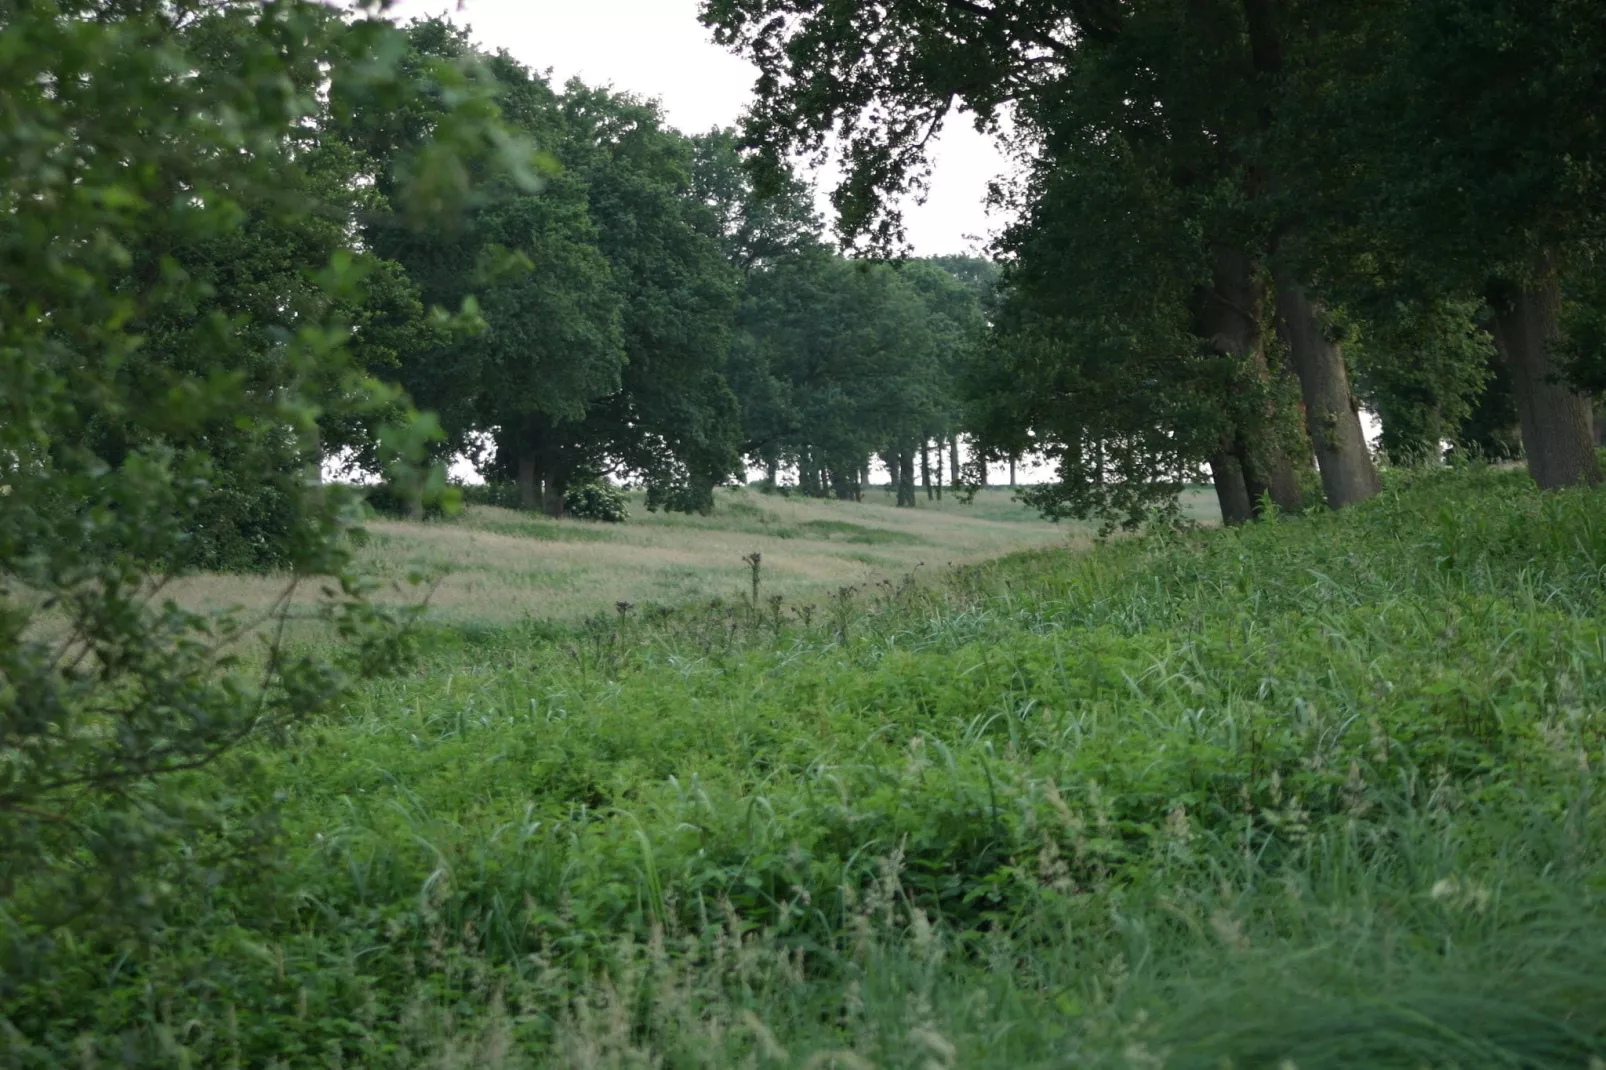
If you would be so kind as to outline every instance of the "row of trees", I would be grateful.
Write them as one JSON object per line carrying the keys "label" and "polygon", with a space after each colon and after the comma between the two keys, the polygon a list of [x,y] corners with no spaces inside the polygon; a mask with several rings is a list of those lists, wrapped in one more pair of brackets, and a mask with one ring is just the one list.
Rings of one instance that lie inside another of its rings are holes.
{"label": "row of trees", "polygon": [[[497,94],[502,118],[549,153],[552,172],[538,192],[507,179],[490,182],[459,226],[429,233],[401,225],[393,190],[403,174],[388,163],[431,127],[429,106],[400,122],[353,112],[338,133],[357,156],[375,163],[373,197],[359,217],[364,245],[416,289],[407,300],[369,312],[390,342],[380,372],[397,380],[417,405],[438,414],[448,435],[442,450],[470,452],[493,477],[517,482],[524,505],[560,514],[568,486],[614,471],[646,485],[650,507],[700,511],[712,507],[712,489],[754,464],[797,469],[804,492],[856,494],[870,455],[880,452],[909,481],[918,444],[955,433],[954,381],[982,341],[981,290],[936,262],[893,266],[848,263],[824,245],[811,190],[783,171],[771,189],[756,190],[729,130],[690,138],[666,126],[654,104],[573,81],[560,90],[505,55],[478,57]],[[463,31],[432,19],[410,27],[411,65],[475,57]],[[484,327],[476,334],[419,329],[420,309],[458,307],[473,301]],[[948,267],[975,275],[974,265],[956,259]]]}
{"label": "row of trees", "polygon": [[1601,480],[1591,425],[1592,392],[1601,388],[1601,264],[1606,176],[1598,108],[1606,82],[1606,26],[1587,0],[1379,0],[1339,5],[1308,0],[943,0],[862,5],[850,0],[704,0],[703,16],[721,41],[749,55],[762,71],[746,134],[767,169],[843,133],[847,178],[834,194],[844,236],[893,247],[900,236],[890,196],[919,180],[931,135],[957,107],[997,131],[1006,112],[1025,161],[1024,178],[1000,195],[1018,214],[998,244],[1004,266],[990,359],[964,388],[973,425],[987,443],[1033,442],[1058,464],[1060,480],[1037,495],[1048,512],[1136,519],[1173,501],[1184,474],[1207,463],[1228,522],[1248,520],[1266,502],[1297,509],[1303,473],[1314,457],[1326,502],[1337,508],[1374,495],[1379,482],[1359,421],[1358,389],[1378,408],[1392,455],[1436,454],[1443,437],[1498,450],[1503,423],[1517,422],[1531,474],[1545,488]]}

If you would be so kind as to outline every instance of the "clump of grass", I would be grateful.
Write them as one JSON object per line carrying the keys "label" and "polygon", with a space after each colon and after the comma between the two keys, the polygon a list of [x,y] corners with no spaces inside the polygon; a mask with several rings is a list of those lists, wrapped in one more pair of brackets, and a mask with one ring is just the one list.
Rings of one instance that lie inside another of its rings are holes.
{"label": "clump of grass", "polygon": [[577,626],[535,621],[439,636],[413,677],[376,686],[344,714],[222,773],[233,791],[279,796],[283,865],[248,885],[198,889],[149,942],[109,947],[84,931],[59,942],[5,998],[7,1056],[19,1066],[114,1058],[153,1063],[573,1066],[1589,1067],[1606,1056],[1606,829],[1597,800],[1606,748],[1606,492],[1538,495],[1518,475],[1475,470],[1398,477],[1369,505],[1230,531],[1159,533],[1077,554],[1037,553],[860,588],[844,586],[817,611],[746,596],[733,552],[727,598],[605,610]]}

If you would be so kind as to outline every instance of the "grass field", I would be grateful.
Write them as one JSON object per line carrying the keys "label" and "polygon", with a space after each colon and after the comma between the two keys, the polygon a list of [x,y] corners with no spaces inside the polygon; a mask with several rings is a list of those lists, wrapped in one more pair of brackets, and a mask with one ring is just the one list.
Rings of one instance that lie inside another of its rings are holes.
{"label": "grass field", "polygon": [[[440,628],[409,675],[373,685],[343,712],[195,775],[194,790],[278,807],[272,850],[172,892],[181,906],[140,942],[57,941],[0,1013],[5,1065],[905,1068],[1093,1067],[1150,1070],[1505,1067],[1598,1070],[1606,1058],[1606,825],[1599,798],[1606,744],[1606,490],[1539,495],[1519,472],[1389,473],[1384,495],[1362,507],[1251,526],[1119,540],[1077,554],[1035,551],[823,601],[808,619],[704,603],[599,622]],[[780,522],[795,527],[822,514],[776,502]]]}
{"label": "grass field", "polygon": [[[572,619],[612,610],[616,603],[675,605],[708,598],[740,598],[751,594],[744,554],[762,553],[762,596],[814,600],[843,586],[873,586],[878,580],[899,578],[922,566],[936,570],[1025,549],[1086,547],[1092,530],[1088,525],[1047,523],[1017,501],[1007,488],[983,490],[973,503],[920,501],[914,510],[896,509],[890,492],[873,488],[863,503],[761,494],[745,488],[717,491],[715,513],[708,517],[647,512],[640,493],[631,496],[631,520],[614,526],[483,506],[469,507],[455,519],[418,523],[376,520],[359,562],[368,573],[395,582],[416,571],[439,581],[430,598],[434,620],[495,625],[530,619]],[[205,607],[266,606],[284,589],[283,577],[208,576],[184,581],[175,588],[180,601]],[[1187,497],[1188,514],[1208,524],[1219,520],[1210,491],[1190,491]]]}

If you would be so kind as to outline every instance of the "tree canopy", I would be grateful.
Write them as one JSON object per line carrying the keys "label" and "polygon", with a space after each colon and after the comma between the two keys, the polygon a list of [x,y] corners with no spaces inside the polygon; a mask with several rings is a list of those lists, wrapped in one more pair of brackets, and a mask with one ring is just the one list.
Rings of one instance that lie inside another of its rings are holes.
{"label": "tree canopy", "polygon": [[900,235],[895,196],[922,183],[932,136],[959,113],[994,131],[1006,114],[1029,164],[1011,194],[1019,220],[997,244],[1005,268],[998,323],[1000,375],[973,378],[967,393],[992,438],[1036,442],[1060,464],[1060,486],[1041,497],[1048,507],[1136,519],[1171,497],[1188,468],[1208,461],[1229,522],[1248,518],[1262,498],[1297,509],[1305,457],[1315,457],[1327,503],[1339,507],[1375,494],[1377,479],[1358,416],[1361,394],[1386,416],[1386,446],[1397,456],[1438,452],[1440,436],[1490,444],[1498,438],[1458,425],[1500,411],[1477,401],[1486,388],[1511,390],[1531,470],[1542,487],[1597,480],[1587,397],[1558,373],[1594,366],[1589,314],[1566,295],[1588,290],[1598,245],[1598,165],[1599,22],[1566,4],[1398,0],[1352,5],[1232,0],[1122,4],[1060,0],[948,0],[877,5],[783,0],[705,0],[702,15],[719,40],[758,64],[757,99],[744,131],[762,173],[777,172],[792,153],[840,149],[846,176],[833,194],[843,241],[895,247]]}

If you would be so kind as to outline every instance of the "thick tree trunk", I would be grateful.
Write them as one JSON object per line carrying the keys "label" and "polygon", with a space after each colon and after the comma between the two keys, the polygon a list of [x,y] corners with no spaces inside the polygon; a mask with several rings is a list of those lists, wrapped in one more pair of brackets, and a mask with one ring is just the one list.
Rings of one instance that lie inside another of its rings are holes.
{"label": "thick tree trunk", "polygon": [[772,490],[776,488],[778,484],[779,463],[775,460],[770,460],[766,466],[766,473],[765,482],[768,488]]}
{"label": "thick tree trunk", "polygon": [[[1226,245],[1217,245],[1213,252],[1212,283],[1195,293],[1195,331],[1217,352],[1243,361],[1242,375],[1250,381],[1251,388],[1271,394],[1271,374],[1267,363],[1262,326],[1265,304],[1265,287],[1259,266],[1243,252]],[[1274,403],[1268,402],[1265,409],[1253,418],[1252,425],[1235,427],[1232,440],[1224,449],[1235,456],[1253,514],[1258,515],[1263,494],[1285,512],[1298,512],[1303,502],[1293,461],[1272,433],[1278,420]]]}
{"label": "thick tree trunk", "polygon": [[821,497],[821,491],[817,470],[810,452],[805,450],[800,454],[799,463],[799,489],[806,497]]}
{"label": "thick tree trunk", "polygon": [[1272,440],[1265,428],[1250,432],[1239,429],[1234,451],[1242,469],[1253,513],[1258,518],[1262,513],[1262,498],[1269,498],[1278,510],[1287,513],[1300,511],[1304,502],[1293,460],[1280,444]]}
{"label": "thick tree trunk", "polygon": [[1492,331],[1496,345],[1509,370],[1529,473],[1542,490],[1602,482],[1602,474],[1595,448],[1591,399],[1574,391],[1560,380],[1549,350],[1559,336],[1560,282],[1554,265],[1547,257],[1536,274],[1538,282],[1494,303],[1496,314]]}
{"label": "thick tree trunk", "polygon": [[842,501],[858,501],[859,483],[859,473],[855,468],[845,471],[831,470],[830,475],[830,483],[836,499]]}
{"label": "thick tree trunk", "polygon": [[542,505],[545,513],[552,518],[561,518],[565,513],[565,495],[567,488],[567,478],[549,472],[545,481]]}
{"label": "thick tree trunk", "polygon": [[913,508],[916,504],[914,476],[914,457],[912,449],[905,449],[897,454],[898,479],[896,503],[898,507]]}
{"label": "thick tree trunk", "polygon": [[952,489],[957,489],[961,480],[961,472],[958,435],[954,434],[949,438],[950,461],[950,477]]}
{"label": "thick tree trunk", "polygon": [[920,449],[920,464],[922,485],[928,502],[934,499],[934,493],[932,484],[929,445],[929,440],[923,440]]}
{"label": "thick tree trunk", "polygon": [[1017,485],[1017,474],[1016,470],[1017,464],[1017,455],[1011,454],[1008,459],[1008,472],[1009,486],[1014,489]]}
{"label": "thick tree trunk", "polygon": [[1359,407],[1351,391],[1341,347],[1325,335],[1319,307],[1295,280],[1279,277],[1276,296],[1278,326],[1288,346],[1304,402],[1308,432],[1315,452],[1327,503],[1335,509],[1362,502],[1378,493],[1380,485],[1359,418]]}
{"label": "thick tree trunk", "polygon": [[1213,480],[1224,525],[1235,526],[1245,524],[1253,517],[1252,501],[1246,483],[1242,464],[1239,459],[1230,449],[1223,446],[1210,460]]}
{"label": "thick tree trunk", "polygon": [[536,510],[541,508],[541,483],[539,475],[537,458],[533,451],[521,453],[517,459],[517,482],[521,507],[527,510]]}

